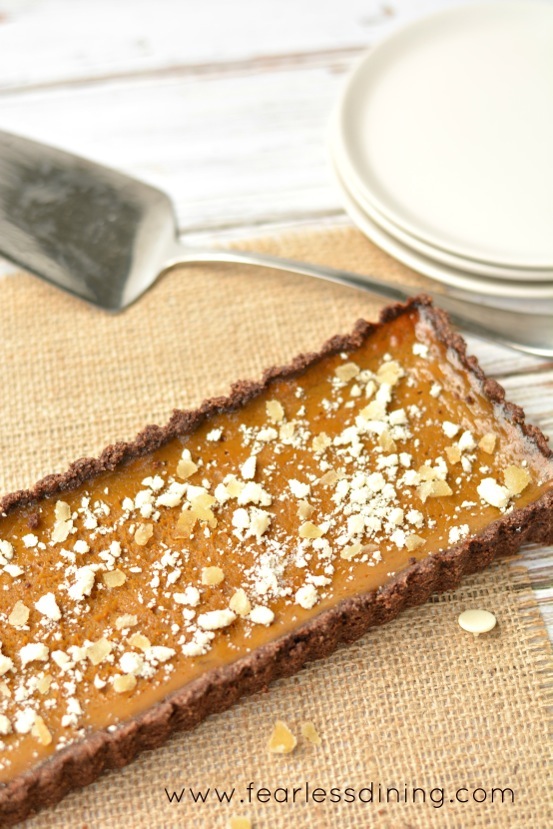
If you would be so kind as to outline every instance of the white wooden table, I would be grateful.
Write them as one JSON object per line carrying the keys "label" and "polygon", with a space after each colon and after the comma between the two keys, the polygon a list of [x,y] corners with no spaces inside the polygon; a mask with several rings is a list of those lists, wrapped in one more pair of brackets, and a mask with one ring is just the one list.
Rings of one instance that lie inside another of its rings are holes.
{"label": "white wooden table", "polygon": [[[458,4],[457,0],[296,0],[72,0],[0,0],[0,128],[52,143],[126,171],[166,190],[175,199],[181,231],[191,242],[210,242],[304,224],[347,223],[325,159],[324,133],[328,119],[345,77],[357,58],[378,39],[404,21],[432,10]],[[505,386],[511,399],[524,407],[529,419],[553,437],[553,363],[478,341],[476,348],[484,368]],[[550,548],[525,552],[537,599],[553,634],[553,583]],[[0,261],[0,272],[8,272],[13,266]]]}

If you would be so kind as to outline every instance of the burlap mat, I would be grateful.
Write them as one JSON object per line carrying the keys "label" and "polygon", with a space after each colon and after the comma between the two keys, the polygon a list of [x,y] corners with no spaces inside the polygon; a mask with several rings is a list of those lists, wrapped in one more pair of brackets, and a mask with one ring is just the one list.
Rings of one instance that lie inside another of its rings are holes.
{"label": "burlap mat", "polygon": [[[184,826],[222,829],[232,814],[249,814],[258,829],[400,827],[509,827],[548,829],[553,826],[546,704],[551,675],[550,646],[523,569],[503,563],[467,582],[456,594],[439,596],[321,663],[210,720],[191,733],[178,735],[165,746],[28,822],[28,827],[146,828]],[[299,277],[225,266],[176,270],[128,312],[112,318],[22,274],[0,280],[0,454],[0,490],[4,492],[30,483],[81,455],[97,453],[108,441],[131,437],[147,422],[164,422],[174,407],[194,407],[206,396],[224,393],[235,378],[257,376],[267,364],[286,361],[299,351],[316,349],[329,335],[350,330],[358,316],[375,316],[378,305],[361,293]],[[257,249],[418,282],[418,278],[373,247],[357,231],[342,228],[254,241]],[[363,789],[367,801],[372,783],[373,802],[305,803],[304,793],[298,803],[242,803],[249,782],[276,792],[280,800],[295,787]],[[298,734],[302,720],[313,720],[324,741],[319,748],[301,740],[295,753],[282,758],[268,755],[265,744],[275,718],[285,719]],[[460,611],[473,605],[494,610],[500,623],[492,634],[477,640],[459,630],[456,620]],[[236,791],[232,805],[218,803],[214,788]],[[194,803],[188,790],[212,790],[205,804]],[[402,803],[385,803],[385,789],[398,788]],[[180,803],[169,804],[165,789],[185,792]],[[504,803],[495,788],[513,790]]]}

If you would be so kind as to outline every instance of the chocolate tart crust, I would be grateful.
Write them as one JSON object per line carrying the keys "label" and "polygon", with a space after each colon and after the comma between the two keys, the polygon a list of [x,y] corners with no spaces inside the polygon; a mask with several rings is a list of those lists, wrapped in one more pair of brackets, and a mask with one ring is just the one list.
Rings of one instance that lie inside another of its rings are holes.
{"label": "chocolate tart crust", "polygon": [[[535,501],[490,523],[483,531],[440,553],[410,565],[379,590],[345,599],[290,632],[232,663],[206,673],[142,713],[120,724],[114,731],[100,730],[64,749],[0,787],[0,818],[4,826],[12,825],[45,807],[57,803],[70,791],[90,784],[106,770],[122,767],[132,761],[141,751],[159,746],[176,731],[190,729],[210,715],[225,710],[241,697],[264,689],[271,681],[297,673],[307,662],[327,656],[341,644],[355,641],[373,626],[392,620],[405,608],[425,603],[432,593],[455,589],[464,575],[483,570],[496,556],[513,554],[526,542],[553,542],[553,489]],[[189,434],[217,413],[236,410],[267,389],[272,382],[296,376],[328,355],[355,350],[381,326],[416,308],[457,363],[473,378],[487,399],[501,407],[503,416],[521,431],[547,459],[553,455],[541,430],[525,423],[523,409],[506,401],[503,387],[485,375],[475,358],[467,356],[465,341],[451,328],[447,315],[433,306],[429,298],[423,295],[384,309],[377,324],[359,320],[350,336],[333,336],[318,353],[300,355],[289,365],[267,369],[260,382],[241,381],[232,385],[230,396],[210,399],[193,411],[175,411],[165,427],[147,426],[132,442],[109,445],[97,459],[83,458],[73,463],[65,473],[46,476],[31,489],[11,493],[0,499],[0,511],[3,515],[51,496],[74,489],[105,471],[112,471],[133,458],[148,454],[175,438]]]}

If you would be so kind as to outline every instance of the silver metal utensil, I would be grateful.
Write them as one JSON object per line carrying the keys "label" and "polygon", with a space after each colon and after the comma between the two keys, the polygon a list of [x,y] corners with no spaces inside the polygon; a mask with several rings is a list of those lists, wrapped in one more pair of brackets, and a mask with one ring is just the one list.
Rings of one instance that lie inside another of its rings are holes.
{"label": "silver metal utensil", "polygon": [[[414,292],[410,287],[387,283],[375,277],[255,253],[226,250],[196,250],[180,244],[173,206],[167,195],[158,189],[104,166],[23,137],[0,132],[0,254],[39,276],[81,298],[110,311],[120,311],[135,301],[165,272],[176,265],[199,263],[233,263],[258,266],[310,276],[354,287],[394,300],[404,300]],[[464,330],[528,353],[553,357],[553,320],[550,314],[532,314],[485,305],[457,290],[440,285],[430,292],[436,304],[448,312]]]}

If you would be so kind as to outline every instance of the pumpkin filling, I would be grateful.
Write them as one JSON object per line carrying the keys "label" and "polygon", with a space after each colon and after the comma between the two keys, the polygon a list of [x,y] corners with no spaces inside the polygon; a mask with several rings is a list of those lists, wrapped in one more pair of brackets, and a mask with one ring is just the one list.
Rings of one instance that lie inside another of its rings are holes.
{"label": "pumpkin filling", "polygon": [[378,590],[414,560],[436,555],[472,536],[503,515],[536,500],[552,486],[552,464],[483,394],[480,385],[436,337],[423,312],[414,309],[377,329],[358,350],[327,356],[295,376],[272,381],[267,389],[241,408],[216,414],[194,431],[64,493],[17,509],[0,519],[0,609],[2,625],[0,660],[0,780],[6,781],[92,731],[117,726],[208,671],[234,661],[295,628],[348,596]]}

